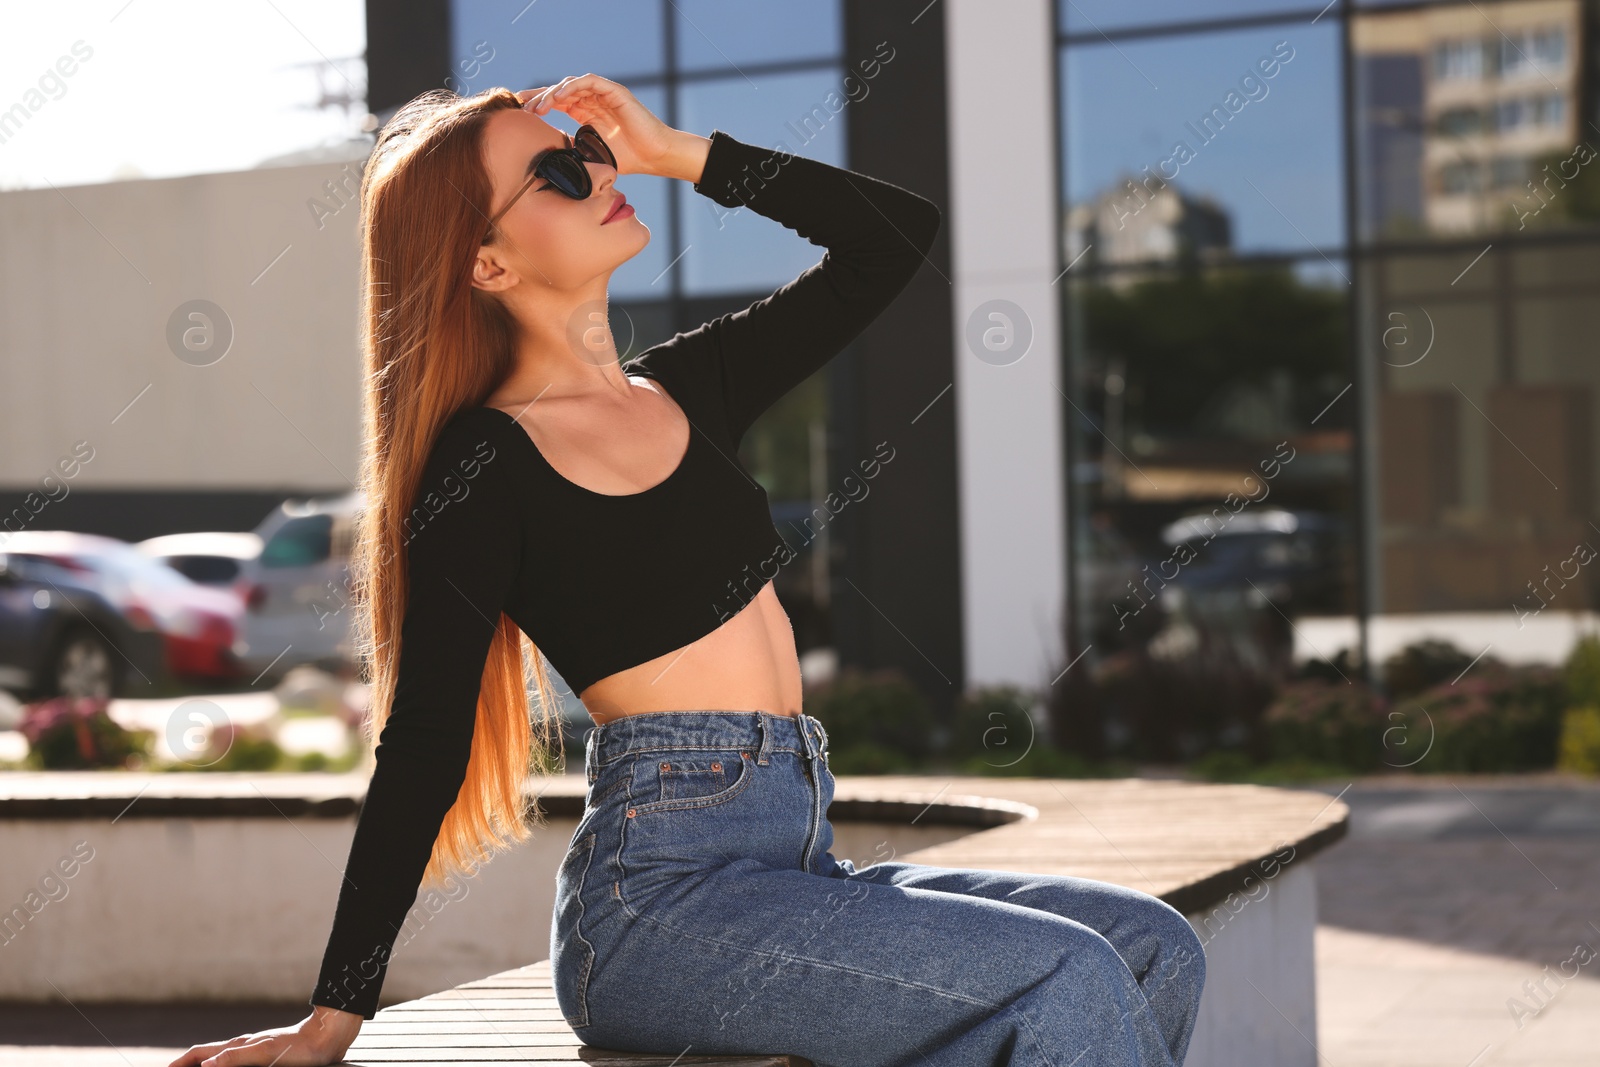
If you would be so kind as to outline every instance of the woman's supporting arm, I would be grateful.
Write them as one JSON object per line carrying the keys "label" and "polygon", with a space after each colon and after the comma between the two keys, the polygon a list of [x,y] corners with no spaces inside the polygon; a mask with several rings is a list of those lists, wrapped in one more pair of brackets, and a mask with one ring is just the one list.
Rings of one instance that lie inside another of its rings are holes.
{"label": "woman's supporting arm", "polygon": [[406,527],[409,594],[400,635],[395,695],[375,752],[376,765],[363,804],[342,881],[335,917],[311,1003],[373,1017],[394,943],[413,904],[443,819],[459,795],[470,757],[482,676],[491,642],[520,565],[522,546],[517,480],[510,469],[514,455],[495,432],[498,422],[473,411],[454,418],[441,432],[429,460]]}

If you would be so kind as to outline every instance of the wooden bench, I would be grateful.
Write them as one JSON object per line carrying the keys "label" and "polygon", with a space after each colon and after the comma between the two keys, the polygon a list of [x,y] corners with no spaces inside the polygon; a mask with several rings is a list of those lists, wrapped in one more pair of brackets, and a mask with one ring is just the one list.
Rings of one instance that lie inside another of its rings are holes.
{"label": "wooden bench", "polygon": [[[843,831],[856,821],[954,824],[974,828],[974,832],[896,858],[938,865],[1080,875],[1138,888],[1167,900],[1241,963],[1216,962],[1208,940],[1208,1002],[1217,981],[1236,986],[1226,968],[1255,967],[1262,953],[1292,956],[1302,971],[1315,914],[1279,904],[1266,908],[1271,885],[1288,870],[1309,878],[1309,858],[1348,832],[1348,809],[1342,802],[1316,792],[1140,779],[1110,781],[897,776],[840,778],[829,817]],[[345,1061],[353,1065],[448,1064],[452,1067],[514,1063],[541,1065],[587,1062],[644,1067],[708,1064],[748,1067],[810,1067],[805,1059],[777,1054],[739,1057],[615,1052],[582,1044],[565,1023],[554,999],[548,959],[382,1009],[365,1026]],[[539,805],[550,817],[576,817],[583,808],[583,780],[572,777],[540,781]],[[1207,1042],[1198,1028],[1187,1066],[1228,1062],[1227,1055],[1243,1052],[1225,1020],[1212,1022]],[[1255,1030],[1276,1011],[1286,1032],[1298,1026],[1280,1004],[1286,990],[1244,1022]],[[1316,1062],[1296,1051],[1304,1036],[1286,1035],[1279,1052],[1260,1057],[1259,1062]],[[1249,1012],[1250,1001],[1227,1001],[1231,988],[1217,994],[1229,1013]],[[1234,1063],[1259,1059],[1245,1054]]]}

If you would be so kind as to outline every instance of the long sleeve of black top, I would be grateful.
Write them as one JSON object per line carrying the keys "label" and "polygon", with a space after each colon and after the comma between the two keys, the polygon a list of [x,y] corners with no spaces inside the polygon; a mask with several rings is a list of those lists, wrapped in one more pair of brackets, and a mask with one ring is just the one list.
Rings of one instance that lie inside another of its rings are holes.
{"label": "long sleeve of black top", "polygon": [[374,1017],[391,952],[415,898],[442,821],[459,794],[469,761],[482,674],[495,628],[521,565],[523,534],[513,454],[486,419],[458,417],[441,430],[407,521],[406,566],[410,588],[400,634],[395,695],[375,752],[375,766],[359,816],[318,981],[310,1002]]}
{"label": "long sleeve of black top", "polygon": [[941,224],[941,211],[932,201],[892,183],[801,156],[747,144],[719,129],[713,131],[706,163],[694,190],[725,209],[747,208],[780,224],[826,250],[820,261],[769,295],[656,345],[626,366],[631,373],[642,368],[668,376],[687,375],[689,389],[720,394],[732,438],[737,444],[760,414],[830,360],[866,328],[905,287],[925,260]]}

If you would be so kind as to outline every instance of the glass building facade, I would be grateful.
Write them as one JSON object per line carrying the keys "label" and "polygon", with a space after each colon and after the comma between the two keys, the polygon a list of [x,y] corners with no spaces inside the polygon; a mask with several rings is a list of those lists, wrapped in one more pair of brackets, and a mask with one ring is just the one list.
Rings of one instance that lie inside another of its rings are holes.
{"label": "glass building facade", "polygon": [[1315,620],[1356,622],[1394,615],[1455,616],[1592,609],[1596,448],[1595,405],[1600,366],[1590,342],[1600,321],[1600,197],[1593,57],[1597,6],[1588,0],[1300,5],[1262,0],[1193,4],[1060,0],[1055,15],[1062,222],[1060,261],[1069,486],[1069,646],[1104,658],[1219,656],[1265,670],[1283,669],[1295,654],[1317,656]]}

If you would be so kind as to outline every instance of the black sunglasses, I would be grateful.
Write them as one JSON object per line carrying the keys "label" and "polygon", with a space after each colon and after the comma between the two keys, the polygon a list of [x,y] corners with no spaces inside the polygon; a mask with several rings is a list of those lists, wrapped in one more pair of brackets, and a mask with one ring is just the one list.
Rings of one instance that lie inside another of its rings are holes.
{"label": "black sunglasses", "polygon": [[535,181],[542,178],[561,193],[575,200],[587,199],[592,194],[592,180],[586,164],[592,162],[618,167],[615,156],[592,125],[585,124],[573,135],[568,136],[566,147],[543,151],[531,164],[527,178],[512,197],[489,221],[489,230],[484,239],[485,244],[492,238],[494,225]]}

